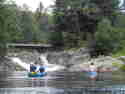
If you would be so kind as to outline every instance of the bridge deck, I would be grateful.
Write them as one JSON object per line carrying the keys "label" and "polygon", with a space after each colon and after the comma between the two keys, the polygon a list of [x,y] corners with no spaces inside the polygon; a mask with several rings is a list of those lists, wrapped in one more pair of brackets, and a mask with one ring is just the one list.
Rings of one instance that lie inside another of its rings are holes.
{"label": "bridge deck", "polygon": [[7,47],[37,47],[41,48],[41,47],[45,48],[52,47],[52,45],[48,44],[29,44],[17,43],[9,43],[8,42]]}

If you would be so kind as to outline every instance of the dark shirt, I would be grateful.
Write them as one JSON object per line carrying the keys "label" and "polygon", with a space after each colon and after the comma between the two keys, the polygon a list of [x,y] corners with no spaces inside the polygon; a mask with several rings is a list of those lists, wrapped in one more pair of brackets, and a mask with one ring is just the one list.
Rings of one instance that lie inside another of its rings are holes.
{"label": "dark shirt", "polygon": [[34,71],[38,68],[35,66],[31,65],[30,68],[30,72],[36,72]]}

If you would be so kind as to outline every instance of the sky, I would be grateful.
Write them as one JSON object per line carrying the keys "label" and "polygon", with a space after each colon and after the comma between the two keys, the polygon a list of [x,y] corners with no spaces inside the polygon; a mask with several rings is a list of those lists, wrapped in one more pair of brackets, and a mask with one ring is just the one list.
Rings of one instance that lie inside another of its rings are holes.
{"label": "sky", "polygon": [[22,6],[24,4],[28,5],[29,9],[33,11],[35,11],[39,4],[39,2],[42,2],[44,7],[47,8],[49,6],[54,4],[54,0],[12,0],[16,2],[15,3],[19,6]]}

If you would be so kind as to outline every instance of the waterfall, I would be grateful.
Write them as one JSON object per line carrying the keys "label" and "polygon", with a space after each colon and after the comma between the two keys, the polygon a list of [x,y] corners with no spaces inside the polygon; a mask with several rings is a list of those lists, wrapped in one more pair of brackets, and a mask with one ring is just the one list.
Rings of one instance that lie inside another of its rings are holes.
{"label": "waterfall", "polygon": [[[43,54],[40,55],[40,59],[43,63],[43,64],[46,68],[46,72],[51,71],[55,71],[63,69],[65,69],[65,67],[60,65],[53,64],[49,64],[48,59],[47,61],[47,56]],[[30,64],[27,63],[22,61],[20,58],[16,57],[12,57],[10,58],[13,63],[16,64],[17,64],[28,71],[29,71]],[[38,66],[37,68],[38,70],[40,66]],[[31,63],[31,62],[30,61],[30,63]]]}
{"label": "waterfall", "polygon": [[47,56],[43,54],[41,54],[40,57],[41,61],[45,62],[44,63],[44,65],[51,65],[48,63]]}
{"label": "waterfall", "polygon": [[44,62],[44,66],[46,66],[46,71],[55,71],[65,69],[65,67],[60,65],[53,64],[49,64],[48,60],[47,59],[47,55],[41,54],[40,57],[41,61]]}
{"label": "waterfall", "polygon": [[13,62],[14,63],[20,65],[20,66],[28,71],[29,71],[29,64],[26,63],[21,60],[20,58],[16,57],[12,57],[10,58]]}

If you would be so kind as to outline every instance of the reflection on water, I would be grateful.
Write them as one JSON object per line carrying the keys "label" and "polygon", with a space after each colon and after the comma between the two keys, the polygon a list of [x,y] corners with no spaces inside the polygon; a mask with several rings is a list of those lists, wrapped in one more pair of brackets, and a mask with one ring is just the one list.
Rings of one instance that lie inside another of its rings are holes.
{"label": "reflection on water", "polygon": [[0,94],[125,94],[125,81],[123,80],[119,81],[115,80],[113,81],[112,77],[112,73],[100,73],[97,80],[95,81],[90,80],[87,75],[86,73],[80,72],[70,72],[63,71],[59,72],[49,72],[48,75],[42,78],[37,78],[35,79],[27,77],[27,73],[25,72],[16,72],[12,73],[4,72],[0,72]]}

